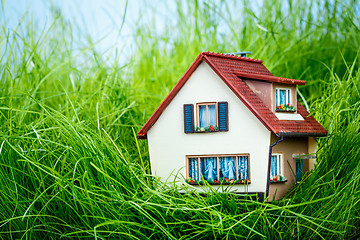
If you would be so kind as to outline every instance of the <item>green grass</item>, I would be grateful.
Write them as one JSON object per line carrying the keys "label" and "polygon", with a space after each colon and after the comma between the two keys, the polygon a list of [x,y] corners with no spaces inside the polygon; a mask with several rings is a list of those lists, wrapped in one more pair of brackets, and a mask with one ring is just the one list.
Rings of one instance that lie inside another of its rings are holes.
{"label": "green grass", "polygon": [[[72,34],[61,17],[54,18],[54,24],[47,29],[38,29],[31,20],[20,20],[18,28],[9,30],[3,25],[0,35],[1,49],[7,49],[0,55],[0,239],[86,238],[109,239],[227,239],[243,238],[268,239],[350,239],[359,237],[360,165],[360,130],[359,9],[359,1],[331,4],[326,1],[292,1],[291,6],[268,0],[262,8],[254,10],[250,3],[207,2],[177,1],[176,13],[165,17],[165,31],[154,34],[151,29],[157,22],[140,21],[134,32],[136,50],[125,66],[101,60],[101,55],[94,50],[94,44],[73,47]],[[319,140],[318,164],[313,172],[287,196],[278,202],[266,203],[239,200],[232,193],[218,194],[206,186],[207,198],[187,187],[183,189],[190,194],[180,195],[176,187],[167,187],[154,176],[150,176],[149,160],[146,141],[136,141],[135,134],[200,52],[209,50],[217,52],[254,51],[251,57],[263,59],[265,64],[275,75],[308,80],[307,85],[299,89],[311,113],[329,130],[329,136]]]}

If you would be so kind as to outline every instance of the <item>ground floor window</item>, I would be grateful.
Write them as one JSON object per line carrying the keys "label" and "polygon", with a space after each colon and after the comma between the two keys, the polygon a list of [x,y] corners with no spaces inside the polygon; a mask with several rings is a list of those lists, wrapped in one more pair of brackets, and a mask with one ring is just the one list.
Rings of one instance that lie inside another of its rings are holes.
{"label": "ground floor window", "polygon": [[270,176],[270,180],[274,182],[280,181],[284,181],[286,180],[284,176],[283,175],[283,154],[278,153],[274,153],[271,157],[271,161]]}
{"label": "ground floor window", "polygon": [[244,183],[249,182],[249,157],[248,153],[243,155],[222,155],[200,156],[187,156],[187,181],[190,183],[201,183],[204,181],[214,184],[229,183]]}
{"label": "ground floor window", "polygon": [[301,159],[295,159],[295,171],[296,181],[298,182],[302,180],[303,174],[303,160]]}

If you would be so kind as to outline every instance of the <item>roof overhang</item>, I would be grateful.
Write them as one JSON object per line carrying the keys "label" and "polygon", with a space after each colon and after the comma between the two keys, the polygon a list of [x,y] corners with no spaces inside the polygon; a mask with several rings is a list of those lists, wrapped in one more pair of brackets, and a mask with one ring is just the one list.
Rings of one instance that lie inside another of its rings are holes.
{"label": "roof overhang", "polygon": [[272,82],[287,84],[298,85],[305,85],[306,83],[306,81],[302,80],[293,79],[277,77],[273,76],[257,74],[248,73],[236,71],[233,73],[239,77],[254,80],[258,80]]}
{"label": "roof overhang", "polygon": [[280,132],[275,134],[279,137],[322,137],[327,136],[327,133],[314,133],[298,132]]}

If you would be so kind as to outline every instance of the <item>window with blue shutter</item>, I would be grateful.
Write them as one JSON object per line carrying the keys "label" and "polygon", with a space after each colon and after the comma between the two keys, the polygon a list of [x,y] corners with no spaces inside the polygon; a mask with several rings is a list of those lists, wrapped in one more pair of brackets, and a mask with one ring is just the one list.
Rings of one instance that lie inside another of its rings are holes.
{"label": "window with blue shutter", "polygon": [[196,118],[194,111],[194,104],[184,104],[184,132],[186,133],[203,132],[207,132],[228,131],[228,102],[205,102],[201,103],[196,103]]}
{"label": "window with blue shutter", "polygon": [[226,102],[218,102],[218,130],[221,131],[228,131],[228,103]]}
{"label": "window with blue shutter", "polygon": [[194,108],[193,104],[184,104],[184,132],[187,133],[193,133],[194,131]]}

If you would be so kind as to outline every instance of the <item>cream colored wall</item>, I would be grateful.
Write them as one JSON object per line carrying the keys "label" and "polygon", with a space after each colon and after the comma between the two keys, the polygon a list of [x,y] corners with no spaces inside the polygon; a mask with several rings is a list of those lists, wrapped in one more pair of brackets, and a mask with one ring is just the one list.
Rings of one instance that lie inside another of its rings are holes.
{"label": "cream colored wall", "polygon": [[[287,179],[287,183],[270,183],[269,192],[269,199],[273,200],[272,199],[276,192],[276,199],[282,198],[288,191],[290,189],[295,185],[296,179],[294,175],[295,171],[295,159],[293,158],[293,154],[298,154],[303,155],[308,154],[308,140],[305,136],[304,138],[298,137],[290,137],[288,138],[284,138],[283,141],[273,147],[272,153],[279,153],[283,154],[283,163],[282,161],[283,169],[283,174]],[[304,171],[308,171],[308,158],[303,160]],[[276,142],[279,138],[275,134],[271,134],[271,143]]]}
{"label": "cream colored wall", "polygon": [[[313,137],[309,137],[308,140],[308,153],[311,154],[316,154],[317,150],[317,143],[315,138]],[[314,159],[309,159],[309,170],[313,170],[315,165],[316,159],[316,158]]]}
{"label": "cream colored wall", "polygon": [[[176,173],[179,169],[184,178],[186,175],[185,162],[185,155],[228,154],[235,154],[250,153],[250,176],[251,184],[248,185],[248,192],[265,192],[266,186],[266,178],[268,157],[268,153],[270,142],[270,132],[250,111],[204,61],[191,76],[187,82],[164,111],[156,123],[148,132],[148,141],[151,164],[152,171],[164,181],[168,178],[171,172]],[[184,134],[184,127],[183,104],[194,104],[195,109],[196,103],[203,102],[213,102],[224,101],[228,101],[229,123],[229,132],[196,133]],[[245,191],[244,185],[235,185],[233,189],[241,192]],[[173,181],[173,176],[168,179]],[[212,186],[216,188],[219,186]]]}

